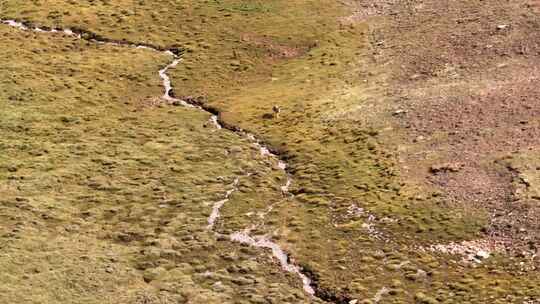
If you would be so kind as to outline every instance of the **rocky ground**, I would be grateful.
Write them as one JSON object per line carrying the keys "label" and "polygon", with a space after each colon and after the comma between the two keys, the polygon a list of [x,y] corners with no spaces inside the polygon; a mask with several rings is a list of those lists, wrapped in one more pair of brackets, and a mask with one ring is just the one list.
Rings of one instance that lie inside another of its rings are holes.
{"label": "rocky ground", "polygon": [[[354,0],[338,1],[140,1],[0,0],[0,19],[22,21],[27,30],[0,23],[1,46],[0,119],[0,236],[1,302],[16,303],[538,303],[540,299],[538,264],[540,177],[538,85],[540,2],[531,0],[381,1]],[[183,51],[182,60],[165,71],[174,86],[167,98],[159,72],[174,59],[166,50]],[[183,107],[170,96],[204,108]],[[30,30],[36,26],[56,33]],[[65,35],[66,28],[82,35]],[[218,113],[219,126],[211,119]]]}
{"label": "rocky ground", "polygon": [[[399,65],[394,64],[389,89],[393,105],[393,122],[402,132],[403,142],[400,155],[401,171],[407,180],[414,180],[440,189],[454,204],[473,209],[485,209],[489,214],[490,223],[485,232],[495,241],[503,241],[507,251],[519,252],[528,251],[531,256],[536,254],[537,233],[536,204],[524,193],[535,186],[522,181],[523,170],[511,165],[516,162],[521,163],[538,149],[539,120],[538,91],[539,38],[537,31],[539,25],[537,5],[534,1],[494,2],[457,1],[443,7],[438,3],[425,2],[404,4],[400,3],[383,8],[378,14],[391,14],[392,10],[407,11],[408,15],[399,14],[389,18],[390,26],[373,32],[373,39],[381,44],[375,49],[377,61],[389,61],[390,66],[399,57]],[[415,43],[414,51],[409,48]],[[527,165],[534,166],[534,160]]]}

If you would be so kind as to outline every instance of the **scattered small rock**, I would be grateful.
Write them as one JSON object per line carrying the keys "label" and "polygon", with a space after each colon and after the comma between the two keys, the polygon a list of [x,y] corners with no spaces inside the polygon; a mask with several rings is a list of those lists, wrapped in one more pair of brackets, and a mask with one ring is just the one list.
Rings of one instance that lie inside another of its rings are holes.
{"label": "scattered small rock", "polygon": [[416,80],[422,77],[422,75],[418,74],[414,74],[410,76],[409,79],[412,80]]}
{"label": "scattered small rock", "polygon": [[445,164],[440,164],[431,166],[430,168],[430,172],[435,174],[438,173],[453,172],[451,173],[459,172],[461,169],[462,165],[457,163],[443,163]]}
{"label": "scattered small rock", "polygon": [[486,259],[490,257],[490,253],[484,250],[479,250],[477,253],[476,251],[475,258],[480,259]]}
{"label": "scattered small rock", "polygon": [[424,136],[420,136],[416,137],[413,141],[415,143],[422,142],[426,139],[425,138]]}
{"label": "scattered small rock", "polygon": [[392,115],[395,116],[400,116],[407,113],[407,110],[399,109],[395,111],[394,111]]}

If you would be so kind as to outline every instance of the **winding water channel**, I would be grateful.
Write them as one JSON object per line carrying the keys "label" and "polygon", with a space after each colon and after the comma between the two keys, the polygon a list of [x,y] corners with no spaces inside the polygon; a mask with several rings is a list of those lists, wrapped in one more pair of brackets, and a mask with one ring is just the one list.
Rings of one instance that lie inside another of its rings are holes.
{"label": "winding water channel", "polygon": [[[173,68],[181,62],[181,51],[177,49],[164,49],[160,47],[147,44],[141,44],[102,38],[94,33],[67,28],[62,29],[56,28],[48,28],[29,25],[29,23],[12,20],[4,20],[0,19],[0,23],[25,31],[32,31],[42,33],[56,33],[101,44],[105,44],[138,48],[145,49],[149,49],[158,52],[162,52],[173,58],[172,61],[158,72],[159,75],[163,82],[164,92],[162,98],[169,102],[200,110],[205,112],[211,114],[210,122],[218,129],[225,129],[238,135],[246,138],[260,150],[262,156],[270,158],[276,161],[279,167],[287,177],[286,181],[281,187],[282,195],[291,195],[288,191],[292,181],[291,177],[287,171],[287,164],[283,161],[266,146],[258,140],[255,136],[237,128],[226,128],[220,123],[218,115],[196,103],[177,98],[172,94],[173,90],[172,82],[167,73],[169,69]],[[231,241],[248,245],[257,248],[269,249],[274,257],[278,260],[283,270],[295,274],[302,281],[303,289],[306,293],[312,296],[316,294],[312,282],[309,277],[302,272],[302,268],[294,263],[293,260],[276,242],[272,241],[270,236],[250,236],[251,231],[258,225],[255,223],[252,227],[247,228],[242,231],[235,232],[228,236]],[[236,178],[232,186],[232,189],[227,191],[223,198],[212,205],[212,211],[208,219],[208,223],[207,230],[213,231],[215,223],[220,216],[220,210],[230,199],[230,198],[237,189],[239,178]],[[271,211],[274,206],[273,204],[265,212],[261,212],[259,218],[262,221],[267,214]]]}

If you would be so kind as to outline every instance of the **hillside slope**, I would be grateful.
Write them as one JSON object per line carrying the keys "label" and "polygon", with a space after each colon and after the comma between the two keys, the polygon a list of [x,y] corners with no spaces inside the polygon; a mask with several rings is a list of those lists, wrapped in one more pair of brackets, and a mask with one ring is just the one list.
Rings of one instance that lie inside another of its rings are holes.
{"label": "hillside slope", "polygon": [[[523,303],[536,303],[540,298],[537,251],[538,231],[540,105],[538,99],[540,3],[531,0],[383,1],[239,1],[139,1],[2,0],[0,6],[2,49],[0,100],[4,109],[1,114],[0,199],[0,267],[10,274],[2,278],[0,301],[12,303]],[[174,90],[163,98],[163,75],[169,76]],[[16,28],[7,20],[21,21],[27,29]],[[178,62],[170,52],[183,53]],[[196,106],[182,108],[180,100]],[[79,35],[66,35],[65,28]]]}

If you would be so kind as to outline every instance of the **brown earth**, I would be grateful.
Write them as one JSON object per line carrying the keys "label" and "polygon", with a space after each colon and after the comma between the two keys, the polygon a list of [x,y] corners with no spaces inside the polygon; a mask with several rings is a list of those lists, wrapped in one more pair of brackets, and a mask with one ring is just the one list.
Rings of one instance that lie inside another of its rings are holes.
{"label": "brown earth", "polygon": [[506,162],[515,155],[538,150],[540,143],[540,81],[540,34],[539,1],[469,1],[355,1],[358,8],[367,8],[372,21],[371,38],[375,63],[389,67],[392,72],[387,74],[387,97],[391,106],[381,111],[393,128],[387,133],[392,140],[399,138],[400,164],[404,179],[417,182],[425,187],[438,189],[457,206],[474,209],[483,208],[490,213],[490,225],[485,231],[488,238],[504,242],[509,250],[520,253],[524,250],[536,251],[534,244],[540,240],[538,217],[530,216],[539,212],[538,204],[525,203],[516,192],[516,180],[519,173],[509,167]]}

